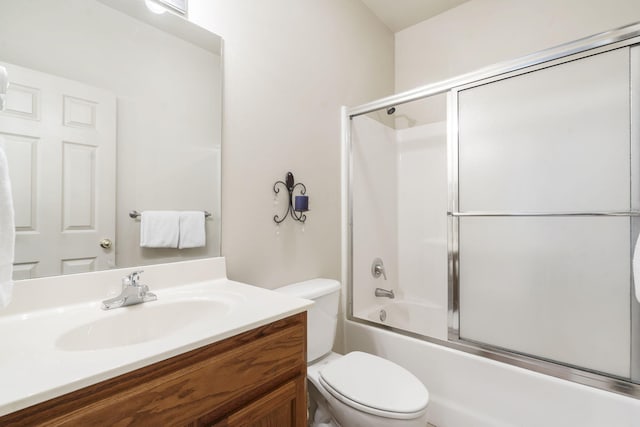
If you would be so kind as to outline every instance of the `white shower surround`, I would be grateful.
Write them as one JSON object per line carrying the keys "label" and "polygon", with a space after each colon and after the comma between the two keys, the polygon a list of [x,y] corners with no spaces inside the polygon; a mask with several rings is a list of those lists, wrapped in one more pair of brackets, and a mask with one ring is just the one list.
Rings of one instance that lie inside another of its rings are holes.
{"label": "white shower surround", "polygon": [[[404,292],[405,299],[442,309],[443,315],[439,338],[446,339],[446,312],[448,304],[447,287],[442,285],[447,283],[447,215],[447,126],[446,122],[434,122],[396,130],[398,174],[398,267],[399,281]],[[397,108],[403,112],[404,105]]]}
{"label": "white shower surround", "polygon": [[447,323],[447,312],[446,308],[427,303],[395,299],[385,303],[377,305],[370,309],[362,318],[380,324],[425,336],[434,337],[440,339],[446,339]]}
{"label": "white shower surround", "polygon": [[[354,141],[353,154],[356,159],[354,169],[354,209],[358,224],[354,228],[354,244],[359,245],[354,250],[354,280],[366,284],[366,290],[356,298],[366,307],[382,300],[373,297],[373,287],[390,288],[411,300],[418,300],[447,307],[447,291],[437,284],[447,283],[446,263],[447,255],[446,225],[447,189],[446,152],[446,123],[440,122],[404,129],[396,130],[372,118],[363,116],[354,119],[352,133]],[[387,280],[372,277],[367,267],[377,255],[383,259],[386,268]]]}
{"label": "white shower surround", "polygon": [[[393,120],[395,116],[387,117],[384,112],[376,112],[371,117],[361,116],[353,119],[352,128],[354,165],[353,172],[353,205],[354,209],[353,250],[354,309],[354,316],[406,331],[445,340],[447,336],[447,244],[446,235],[447,181],[446,158],[446,122],[435,122],[398,130],[384,124]],[[371,277],[370,266],[374,257],[382,257],[388,279]],[[374,296],[375,287],[395,290],[396,299],[391,300]],[[382,323],[376,314],[387,305],[390,318]],[[419,320],[430,319],[426,326]],[[403,114],[395,122],[403,123]]]}

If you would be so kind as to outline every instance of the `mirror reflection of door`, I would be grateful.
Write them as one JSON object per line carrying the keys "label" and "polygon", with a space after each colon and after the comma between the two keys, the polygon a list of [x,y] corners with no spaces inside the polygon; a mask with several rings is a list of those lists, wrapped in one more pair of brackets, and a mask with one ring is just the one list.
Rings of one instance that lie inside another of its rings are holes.
{"label": "mirror reflection of door", "polygon": [[84,272],[113,267],[115,263],[115,247],[101,248],[100,240],[113,239],[115,233],[116,97],[102,89],[3,62],[9,73],[11,83],[7,96],[6,110],[0,114],[0,133],[8,157],[16,220],[16,256],[14,264],[14,279]]}

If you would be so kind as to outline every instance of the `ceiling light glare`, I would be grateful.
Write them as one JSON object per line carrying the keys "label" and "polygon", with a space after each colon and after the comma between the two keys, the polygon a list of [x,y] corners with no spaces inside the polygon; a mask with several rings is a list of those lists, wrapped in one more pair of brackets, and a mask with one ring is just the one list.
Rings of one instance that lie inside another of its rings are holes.
{"label": "ceiling light glare", "polygon": [[167,10],[165,7],[152,0],[145,0],[145,4],[148,9],[152,12],[156,14],[162,14],[166,12]]}

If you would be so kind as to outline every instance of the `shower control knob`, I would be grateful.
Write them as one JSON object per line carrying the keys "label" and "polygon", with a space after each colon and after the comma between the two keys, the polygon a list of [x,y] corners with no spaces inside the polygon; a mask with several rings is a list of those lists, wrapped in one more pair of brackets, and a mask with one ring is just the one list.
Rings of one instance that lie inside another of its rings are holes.
{"label": "shower control knob", "polygon": [[102,239],[99,244],[100,246],[101,247],[105,249],[110,249],[112,246],[112,241],[109,239]]}
{"label": "shower control knob", "polygon": [[374,278],[378,278],[382,275],[386,281],[388,279],[387,278],[383,262],[381,258],[375,258],[373,261],[371,268],[371,273]]}

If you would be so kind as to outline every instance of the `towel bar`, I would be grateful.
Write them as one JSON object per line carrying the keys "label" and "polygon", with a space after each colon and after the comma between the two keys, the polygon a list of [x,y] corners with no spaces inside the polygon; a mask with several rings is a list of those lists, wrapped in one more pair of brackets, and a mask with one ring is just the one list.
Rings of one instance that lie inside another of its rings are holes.
{"label": "towel bar", "polygon": [[[141,213],[136,210],[134,210],[129,212],[129,216],[134,219],[139,218],[141,215]],[[212,215],[211,213],[205,210],[204,212],[205,218],[211,217]]]}
{"label": "towel bar", "polygon": [[633,217],[640,216],[640,211],[616,212],[581,212],[567,211],[565,212],[447,212],[447,216],[458,217],[548,217],[571,216],[602,216],[625,217]]}

